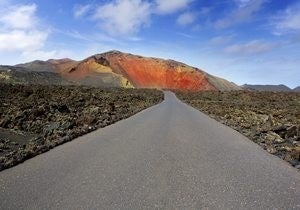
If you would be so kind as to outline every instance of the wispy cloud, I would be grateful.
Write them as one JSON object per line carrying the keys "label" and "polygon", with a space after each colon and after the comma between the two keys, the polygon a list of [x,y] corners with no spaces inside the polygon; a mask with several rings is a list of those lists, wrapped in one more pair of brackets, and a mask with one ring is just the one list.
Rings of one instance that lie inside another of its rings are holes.
{"label": "wispy cloud", "polygon": [[180,32],[177,32],[176,34],[183,37],[191,39],[195,38],[195,37],[189,34],[184,33]]}
{"label": "wispy cloud", "polygon": [[224,49],[224,52],[228,54],[237,55],[252,55],[260,53],[267,52],[273,49],[277,46],[277,44],[260,40],[254,40],[249,42],[240,44],[236,44],[228,46]]}
{"label": "wispy cloud", "polygon": [[214,45],[223,45],[228,43],[233,39],[234,35],[222,35],[224,36],[218,36],[214,37],[210,40],[210,44],[211,43]]}
{"label": "wispy cloud", "polygon": [[281,34],[293,32],[299,32],[300,30],[300,3],[298,3],[288,7],[288,8],[283,11],[281,11],[275,16],[271,18],[272,25],[274,26],[275,30],[275,34],[281,35]]}
{"label": "wispy cloud", "polygon": [[182,25],[180,26],[185,26],[191,24],[196,20],[197,16],[197,14],[192,12],[184,12],[186,13],[182,13],[177,19],[177,24]]}
{"label": "wispy cloud", "polygon": [[128,37],[127,41],[128,39],[128,41],[137,42],[143,41],[143,38],[136,36],[130,36],[132,37]]}
{"label": "wispy cloud", "polygon": [[70,37],[76,39],[84,41],[95,41],[89,37],[89,36],[81,34],[81,33],[75,30],[67,31],[60,30],[56,29],[56,33],[57,32]]}
{"label": "wispy cloud", "polygon": [[75,19],[76,18],[82,17],[83,16],[87,14],[92,8],[93,7],[89,4],[85,5],[75,5],[73,11]]}
{"label": "wispy cloud", "polygon": [[156,0],[156,12],[162,14],[168,14],[176,12],[187,8],[191,2],[195,1],[193,0]]}
{"label": "wispy cloud", "polygon": [[237,0],[237,7],[227,16],[221,19],[217,20],[214,24],[217,29],[222,29],[227,28],[234,25],[239,24],[253,20],[252,19],[254,14],[259,11],[262,7],[266,0]]}
{"label": "wispy cloud", "polygon": [[237,4],[239,8],[247,6],[249,3],[252,3],[250,2],[254,0],[234,0],[236,4]]}
{"label": "wispy cloud", "polygon": [[[58,29],[55,29],[55,32],[72,38],[75,39],[83,41],[87,43],[95,43],[99,42],[108,43],[112,43],[121,45],[123,44],[122,41],[112,37],[106,34],[102,33],[97,33],[99,32],[94,33],[90,33],[86,34],[87,33],[82,33],[76,30],[66,30],[66,31]],[[135,37],[133,38],[137,39],[135,41],[139,38]]]}

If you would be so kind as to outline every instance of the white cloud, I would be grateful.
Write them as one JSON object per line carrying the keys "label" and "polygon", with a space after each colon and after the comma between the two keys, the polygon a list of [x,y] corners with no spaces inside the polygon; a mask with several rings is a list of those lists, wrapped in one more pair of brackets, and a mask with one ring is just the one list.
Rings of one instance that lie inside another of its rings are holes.
{"label": "white cloud", "polygon": [[5,33],[0,33],[0,51],[25,51],[30,50],[30,51],[39,49],[43,46],[45,41],[46,41],[48,34],[45,32],[32,30],[28,31],[17,30],[13,30]]}
{"label": "white cloud", "polygon": [[289,7],[285,10],[276,15],[277,16],[273,18],[273,24],[275,27],[276,33],[280,35],[280,34],[285,33],[291,32],[300,31],[300,5],[299,3]]}
{"label": "white cloud", "polygon": [[195,0],[156,0],[157,8],[157,12],[163,14],[168,14],[176,12],[183,9],[187,8],[190,3]]}
{"label": "white cloud", "polygon": [[23,58],[29,55],[36,55],[37,58],[42,57],[46,57],[46,55],[53,55],[53,52],[47,52],[42,50],[48,37],[50,32],[42,27],[39,19],[36,15],[37,6],[35,4],[21,5],[11,5],[7,0],[7,4],[0,8],[0,53],[5,53],[14,54],[16,60],[20,60],[20,54]]}
{"label": "white cloud", "polygon": [[214,37],[209,41],[214,45],[222,45],[226,44],[231,41],[234,36],[234,35],[227,35],[222,36],[218,36]]}
{"label": "white cloud", "polygon": [[[142,28],[150,25],[152,15],[165,15],[180,11],[188,8],[189,4],[196,0],[152,0],[154,1],[146,0],[112,0],[101,4],[93,10],[91,4],[85,5],[74,5],[74,17],[80,17],[84,16],[88,13],[93,13],[92,18],[95,22],[96,20],[104,33],[107,33],[112,36],[131,36],[139,32]],[[193,23],[197,15],[194,13],[189,12],[185,12],[178,17],[177,23],[181,25],[185,25]],[[204,8],[197,13],[198,14],[203,14],[208,12],[208,8]]]}
{"label": "white cloud", "polygon": [[37,22],[37,18],[35,16],[36,9],[36,5],[34,4],[30,4],[32,5],[24,5],[13,7],[7,11],[1,10],[2,15],[0,15],[0,21],[6,28],[23,29],[27,29],[34,28]]}
{"label": "white cloud", "polygon": [[124,35],[133,34],[139,31],[143,27],[147,26],[150,20],[151,10],[151,4],[146,1],[138,0],[115,0],[111,2],[98,7],[94,15],[94,19],[99,21],[99,25],[107,32],[113,35]]}
{"label": "white cloud", "polygon": [[190,24],[194,22],[197,16],[195,13],[187,12],[186,12],[182,14],[177,18],[177,23],[180,25],[184,26]]}
{"label": "white cloud", "polygon": [[276,44],[263,41],[259,40],[254,40],[249,42],[241,44],[236,44],[229,46],[224,49],[225,53],[229,54],[240,55],[252,55],[254,54],[266,52],[272,50],[275,46],[276,48]]}
{"label": "white cloud", "polygon": [[225,18],[217,20],[215,23],[215,27],[219,29],[222,29],[227,28],[233,25],[239,24],[245,22],[252,21],[250,20],[254,17],[252,16],[261,9],[266,0],[238,0],[237,3],[237,8]]}
{"label": "white cloud", "polygon": [[87,4],[89,5],[75,5],[73,12],[74,12],[74,17],[77,18],[81,17],[87,14],[91,9],[91,5]]}

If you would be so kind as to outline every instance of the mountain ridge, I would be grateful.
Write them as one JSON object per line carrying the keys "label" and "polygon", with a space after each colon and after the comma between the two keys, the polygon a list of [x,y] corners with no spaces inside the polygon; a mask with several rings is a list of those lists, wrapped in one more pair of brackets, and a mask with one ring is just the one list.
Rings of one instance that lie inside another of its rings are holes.
{"label": "mountain ridge", "polygon": [[90,56],[80,61],[76,61],[68,58],[58,59],[50,59],[46,61],[35,61],[16,65],[16,67],[21,67],[29,71],[46,72],[55,72],[65,79],[80,85],[84,85],[106,87],[145,88],[150,88],[169,89],[195,91],[208,90],[217,90],[221,91],[242,90],[239,86],[222,78],[216,77],[202,70],[174,60],[151,57],[145,57],[113,50]]}
{"label": "mountain ridge", "polygon": [[281,92],[300,92],[300,86],[297,87],[293,89],[287,86],[282,84],[276,85],[268,85],[250,84],[245,84],[241,86],[244,90],[260,91],[264,91]]}

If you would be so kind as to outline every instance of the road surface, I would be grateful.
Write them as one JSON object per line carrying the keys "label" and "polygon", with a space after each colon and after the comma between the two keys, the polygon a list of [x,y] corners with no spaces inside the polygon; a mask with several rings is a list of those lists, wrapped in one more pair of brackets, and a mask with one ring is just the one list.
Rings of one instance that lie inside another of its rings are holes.
{"label": "road surface", "polygon": [[132,117],[79,138],[27,161],[13,168],[0,172],[0,209],[300,209],[300,173],[280,159],[267,153],[258,146],[237,132],[219,123],[180,101],[170,92],[165,92],[165,101],[142,112]]}

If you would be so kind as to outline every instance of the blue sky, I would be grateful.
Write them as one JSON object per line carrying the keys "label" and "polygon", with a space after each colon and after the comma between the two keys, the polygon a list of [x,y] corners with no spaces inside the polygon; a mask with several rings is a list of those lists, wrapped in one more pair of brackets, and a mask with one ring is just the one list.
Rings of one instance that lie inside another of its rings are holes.
{"label": "blue sky", "polygon": [[84,0],[80,1],[68,0],[61,1],[47,0],[0,0],[0,64],[14,64],[38,59],[61,58],[67,57],[79,60],[94,54],[114,49],[122,51],[141,55],[174,59],[202,69],[214,75],[222,77],[239,84],[285,84],[293,88],[300,85],[300,0],[294,0],[164,0]]}

